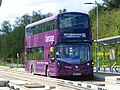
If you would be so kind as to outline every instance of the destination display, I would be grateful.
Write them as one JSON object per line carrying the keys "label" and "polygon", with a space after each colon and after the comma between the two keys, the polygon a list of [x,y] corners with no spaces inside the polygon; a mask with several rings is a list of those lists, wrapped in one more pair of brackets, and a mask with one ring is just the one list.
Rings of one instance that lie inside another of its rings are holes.
{"label": "destination display", "polygon": [[88,41],[89,40],[89,36],[88,33],[79,32],[77,33],[63,32],[65,33],[61,33],[61,42],[79,42]]}
{"label": "destination display", "polygon": [[64,34],[64,38],[86,38],[86,34],[84,33],[64,33],[63,36]]}

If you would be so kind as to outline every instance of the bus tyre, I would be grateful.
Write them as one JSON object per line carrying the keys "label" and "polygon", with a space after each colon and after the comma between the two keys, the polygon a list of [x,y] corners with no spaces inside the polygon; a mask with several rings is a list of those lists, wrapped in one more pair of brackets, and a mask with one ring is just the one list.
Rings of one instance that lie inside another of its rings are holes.
{"label": "bus tyre", "polygon": [[34,68],[32,64],[31,67],[31,74],[34,75]]}
{"label": "bus tyre", "polygon": [[47,66],[46,71],[46,76],[49,77],[49,68]]}

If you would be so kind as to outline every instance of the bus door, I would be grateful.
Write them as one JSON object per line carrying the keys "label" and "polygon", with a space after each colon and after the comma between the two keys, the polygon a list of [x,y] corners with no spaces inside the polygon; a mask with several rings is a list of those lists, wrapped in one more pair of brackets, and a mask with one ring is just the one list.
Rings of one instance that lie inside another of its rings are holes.
{"label": "bus door", "polygon": [[55,68],[56,70],[55,66],[56,68],[55,59],[55,46],[51,46],[50,49],[50,62],[48,66],[49,70],[49,73],[50,75],[56,71]]}

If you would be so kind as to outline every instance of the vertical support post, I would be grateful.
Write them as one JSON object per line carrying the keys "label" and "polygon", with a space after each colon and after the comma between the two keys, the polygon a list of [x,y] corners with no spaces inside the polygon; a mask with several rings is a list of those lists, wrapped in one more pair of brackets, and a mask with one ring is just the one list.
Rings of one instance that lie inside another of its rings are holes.
{"label": "vertical support post", "polygon": [[97,46],[97,41],[96,43],[95,52],[96,64],[96,72],[98,72],[98,62],[97,51],[98,51]]}
{"label": "vertical support post", "polygon": [[[96,46],[98,42],[97,43],[98,37],[98,4],[96,0],[95,3],[97,8],[96,9]],[[99,64],[98,60],[98,56],[97,55],[98,49],[96,47],[96,72],[98,72],[98,64]]]}
{"label": "vertical support post", "polygon": [[115,55],[116,59],[116,65],[118,62],[118,49],[115,45],[115,53],[116,57]]}
{"label": "vertical support post", "polygon": [[[112,71],[112,61],[113,60],[109,59],[109,67],[111,73]],[[111,45],[110,48],[111,50]]]}
{"label": "vertical support post", "polygon": [[0,7],[2,3],[2,0],[0,0]]}
{"label": "vertical support post", "polygon": [[95,1],[97,9],[96,12],[96,40],[98,40],[98,28],[99,30],[98,21],[99,23],[98,19],[99,21],[98,16],[98,5],[97,1]]}
{"label": "vertical support post", "polygon": [[[97,8],[96,9],[96,44],[95,44],[97,47],[97,43],[99,42],[97,42],[98,38],[98,28],[99,30],[98,23],[98,15],[99,11],[98,13],[98,8],[99,2],[98,4],[96,0],[95,1],[95,3],[84,3],[87,4],[95,4]],[[97,53],[98,49],[96,47],[95,49],[95,53],[96,65],[96,72],[98,72],[98,59],[97,61],[98,57],[97,59]]]}
{"label": "vertical support post", "polygon": [[[96,0],[95,3],[84,3],[87,4],[95,4],[97,8],[96,9],[96,44],[95,44],[97,47],[97,43],[99,42],[97,42],[98,38],[98,28],[99,30],[98,23],[98,15],[99,11],[98,13],[98,8],[99,2],[98,4]],[[98,49],[95,47],[95,53],[96,65],[96,72],[98,72],[98,61],[97,58],[98,60],[97,55]]]}
{"label": "vertical support post", "polygon": [[19,65],[19,53],[17,53],[17,68]]}
{"label": "vertical support post", "polygon": [[110,72],[112,72],[112,70],[111,65],[112,67],[111,63],[112,63],[110,59]]}
{"label": "vertical support post", "polygon": [[105,46],[103,44],[103,61],[104,71],[105,73]]}

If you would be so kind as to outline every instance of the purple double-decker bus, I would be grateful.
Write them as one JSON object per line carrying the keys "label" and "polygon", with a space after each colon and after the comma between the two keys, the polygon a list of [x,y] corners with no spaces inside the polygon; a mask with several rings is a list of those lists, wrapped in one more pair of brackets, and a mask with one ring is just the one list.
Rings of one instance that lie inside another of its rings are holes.
{"label": "purple double-decker bus", "polygon": [[88,15],[84,13],[76,12],[65,12],[39,21],[32,23],[26,26],[25,31],[25,70],[34,74],[39,74],[49,76],[79,76],[88,75],[92,76],[93,74],[93,69],[92,50],[92,37],[90,24],[89,15]]}

